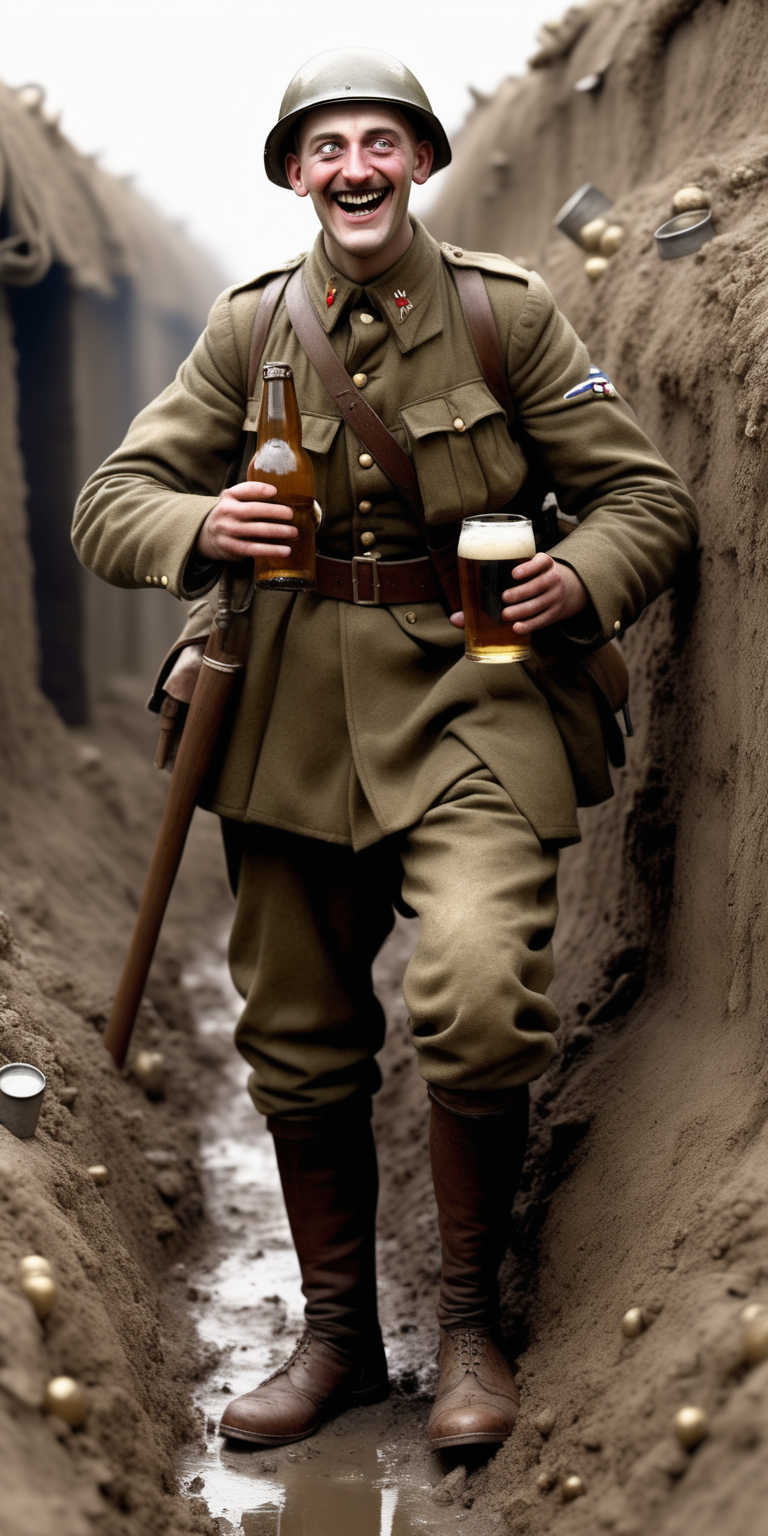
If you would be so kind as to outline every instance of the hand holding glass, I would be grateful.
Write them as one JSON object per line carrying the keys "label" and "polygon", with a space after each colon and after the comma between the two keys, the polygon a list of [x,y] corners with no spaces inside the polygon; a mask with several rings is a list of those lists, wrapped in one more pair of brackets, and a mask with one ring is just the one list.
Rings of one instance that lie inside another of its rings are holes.
{"label": "hand holding glass", "polygon": [[458,550],[458,567],[465,623],[465,654],[468,659],[483,663],[507,663],[527,660],[532,654],[527,638],[516,635],[512,625],[502,620],[503,594],[510,584],[514,567],[530,559],[537,553],[531,521],[512,513],[494,513],[467,518],[462,521]]}

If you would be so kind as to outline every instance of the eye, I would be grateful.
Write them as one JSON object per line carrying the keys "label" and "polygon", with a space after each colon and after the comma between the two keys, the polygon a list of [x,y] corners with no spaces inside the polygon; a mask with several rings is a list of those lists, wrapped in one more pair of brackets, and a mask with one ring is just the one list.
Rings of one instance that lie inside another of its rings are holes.
{"label": "eye", "polygon": [[322,155],[330,155],[339,152],[340,146],[336,141],[329,140],[320,145],[319,152]]}
{"label": "eye", "polygon": [[374,141],[372,147],[381,150],[389,150],[392,146],[391,141],[385,138],[380,138]]}

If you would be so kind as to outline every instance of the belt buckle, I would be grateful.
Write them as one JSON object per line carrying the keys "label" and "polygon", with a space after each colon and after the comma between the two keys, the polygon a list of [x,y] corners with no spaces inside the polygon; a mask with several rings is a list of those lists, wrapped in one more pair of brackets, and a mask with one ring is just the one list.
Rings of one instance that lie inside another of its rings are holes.
{"label": "belt buckle", "polygon": [[[381,586],[380,575],[377,563],[380,557],[378,553],[368,553],[352,557],[352,581],[353,603],[358,606],[381,606]],[[372,567],[372,584],[373,596],[369,599],[359,598],[358,571],[357,567],[360,563],[364,563]]]}

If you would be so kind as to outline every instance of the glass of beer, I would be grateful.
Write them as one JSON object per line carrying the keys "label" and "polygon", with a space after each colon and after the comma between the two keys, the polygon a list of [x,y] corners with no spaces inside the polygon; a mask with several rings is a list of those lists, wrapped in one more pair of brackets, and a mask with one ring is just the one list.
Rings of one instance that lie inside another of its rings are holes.
{"label": "glass of beer", "polygon": [[532,655],[528,638],[515,634],[512,624],[502,621],[503,592],[513,587],[512,570],[519,564],[532,558],[536,551],[532,523],[522,516],[501,512],[470,517],[462,521],[458,549],[458,568],[465,623],[465,654],[468,659],[483,663],[504,663],[524,661]]}

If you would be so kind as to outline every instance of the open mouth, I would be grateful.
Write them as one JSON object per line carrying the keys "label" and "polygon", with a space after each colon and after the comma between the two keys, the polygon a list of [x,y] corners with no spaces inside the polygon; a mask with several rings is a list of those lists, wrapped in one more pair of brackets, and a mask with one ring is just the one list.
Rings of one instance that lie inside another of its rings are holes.
{"label": "open mouth", "polygon": [[345,191],[334,193],[333,198],[344,214],[353,218],[359,218],[367,216],[377,211],[382,205],[391,190],[388,186],[358,193]]}

